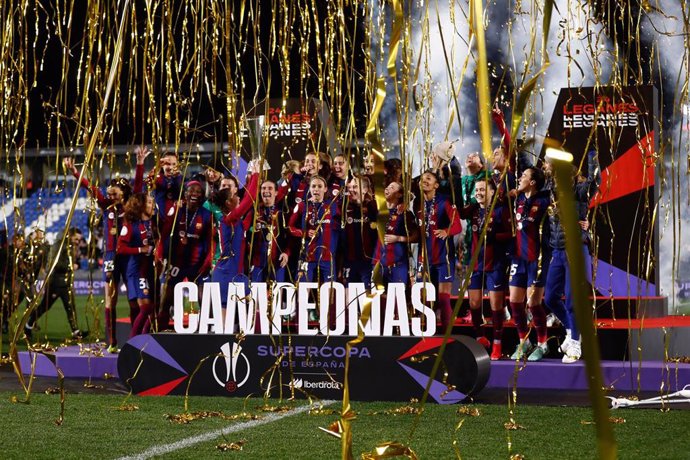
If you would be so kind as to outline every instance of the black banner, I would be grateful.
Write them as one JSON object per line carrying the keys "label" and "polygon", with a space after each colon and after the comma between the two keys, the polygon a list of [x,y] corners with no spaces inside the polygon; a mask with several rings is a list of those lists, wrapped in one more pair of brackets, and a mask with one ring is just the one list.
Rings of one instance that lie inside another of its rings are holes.
{"label": "black banner", "polygon": [[[295,397],[313,396],[322,399],[341,399],[345,368],[346,344],[353,337],[301,336],[247,336],[239,343],[233,335],[199,334],[162,334],[136,336],[127,342],[119,354],[118,369],[120,379],[138,395],[156,395],[177,394],[229,396],[262,396],[268,392],[273,397],[290,395],[294,388]],[[350,391],[352,400],[406,401],[421,397],[443,338],[369,337],[352,349],[350,361]],[[489,378],[490,362],[487,351],[473,339],[463,336],[452,336],[447,344],[442,366],[430,389],[430,400],[443,404],[457,403],[482,390]]]}
{"label": "black banner", "polygon": [[605,87],[567,88],[561,89],[549,127],[548,137],[561,144],[563,149],[573,154],[576,166],[582,165],[581,172],[587,174],[587,151],[597,150],[602,173],[602,181],[599,193],[591,201],[589,208],[598,210],[590,219],[594,233],[597,261],[594,285],[601,295],[619,297],[659,296],[658,273],[656,259],[658,253],[658,219],[655,215],[658,198],[656,163],[659,96],[654,86],[619,87]]}
{"label": "black banner", "polygon": [[239,114],[247,111],[241,126],[242,148],[241,154],[247,161],[265,150],[265,157],[271,168],[267,176],[272,180],[279,180],[282,165],[289,160],[302,161],[307,153],[313,151],[327,153],[334,155],[340,151],[339,144],[337,144],[328,106],[325,102],[313,98],[305,100],[291,98],[284,101],[280,99],[269,99],[256,105],[246,100],[243,107],[238,105]]}

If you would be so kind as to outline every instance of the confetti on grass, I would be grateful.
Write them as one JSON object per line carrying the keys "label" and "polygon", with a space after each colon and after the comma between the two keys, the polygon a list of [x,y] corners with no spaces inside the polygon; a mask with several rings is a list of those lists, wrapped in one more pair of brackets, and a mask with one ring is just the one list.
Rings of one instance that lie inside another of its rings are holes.
{"label": "confetti on grass", "polygon": [[239,451],[243,450],[243,447],[245,443],[246,445],[247,440],[240,440],[240,441],[228,443],[223,443],[216,445],[216,449],[217,449],[224,452],[229,451]]}
{"label": "confetti on grass", "polygon": [[123,405],[118,407],[117,410],[122,411],[135,411],[139,410],[139,406],[132,404],[125,404]]}
{"label": "confetti on grass", "polygon": [[261,418],[260,416],[247,413],[243,413],[232,415],[228,415],[222,412],[216,411],[198,411],[184,414],[165,414],[164,417],[172,423],[183,424],[187,424],[197,420],[200,420],[210,418],[219,418],[225,420],[236,420],[240,419],[247,420],[256,420]]}
{"label": "confetti on grass", "polygon": [[474,417],[477,417],[481,415],[481,413],[478,408],[471,408],[467,406],[462,406],[457,409],[457,414],[462,415],[466,415]]}
{"label": "confetti on grass", "polygon": [[409,447],[397,442],[387,442],[375,448],[374,451],[367,453],[362,453],[362,460],[376,460],[388,458],[392,458],[405,457],[409,459],[415,460],[418,458],[415,452]]}
{"label": "confetti on grass", "polygon": [[527,429],[523,426],[513,421],[509,422],[506,422],[504,425],[505,429],[508,430],[523,430]]}

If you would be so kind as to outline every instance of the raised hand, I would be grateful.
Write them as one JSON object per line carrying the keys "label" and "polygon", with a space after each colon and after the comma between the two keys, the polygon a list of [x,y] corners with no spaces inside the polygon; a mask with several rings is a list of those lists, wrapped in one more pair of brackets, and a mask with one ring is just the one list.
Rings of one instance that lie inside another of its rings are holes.
{"label": "raised hand", "polygon": [[138,165],[143,165],[146,158],[152,153],[151,150],[144,146],[137,146],[135,150],[136,160],[136,161]]}
{"label": "raised hand", "polygon": [[70,157],[65,157],[63,160],[63,165],[66,170],[76,174],[77,170],[74,164],[74,158]]}

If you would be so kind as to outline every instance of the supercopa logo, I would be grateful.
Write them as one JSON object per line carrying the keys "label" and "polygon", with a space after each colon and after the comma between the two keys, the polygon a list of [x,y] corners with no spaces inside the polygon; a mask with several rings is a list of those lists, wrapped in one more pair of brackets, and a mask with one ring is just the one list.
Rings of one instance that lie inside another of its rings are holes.
{"label": "supercopa logo", "polygon": [[238,344],[228,342],[220,347],[221,353],[214,358],[212,369],[215,381],[229,392],[233,392],[244,385],[247,381],[250,375],[251,370],[249,361],[247,357],[242,351],[242,347]]}

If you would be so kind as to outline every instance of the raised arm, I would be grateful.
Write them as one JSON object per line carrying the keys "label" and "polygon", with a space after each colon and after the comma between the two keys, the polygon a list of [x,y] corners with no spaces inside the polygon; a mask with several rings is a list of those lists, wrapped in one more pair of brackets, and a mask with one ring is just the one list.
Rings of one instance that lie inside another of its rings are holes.
{"label": "raised arm", "polygon": [[[99,188],[94,185],[91,185],[89,181],[86,177],[82,177],[79,185],[88,190],[95,197],[97,201],[99,206],[103,209],[109,205],[108,201]],[[71,157],[67,157],[63,159],[63,165],[65,169],[70,171],[73,176],[77,179],[79,179],[80,174],[79,170],[75,167],[74,163],[74,159]]]}
{"label": "raised arm", "polygon": [[498,104],[495,104],[492,110],[492,117],[495,124],[501,134],[503,141],[503,145],[505,149],[507,159],[509,157],[511,140],[510,132],[507,128],[505,121],[504,115]]}
{"label": "raised arm", "polygon": [[259,174],[255,172],[252,175],[246,188],[244,196],[236,208],[223,218],[227,225],[232,225],[241,220],[248,211],[253,207],[257,197]]}
{"label": "raised arm", "polygon": [[138,147],[135,149],[136,159],[136,166],[134,183],[133,188],[133,193],[139,193],[143,192],[144,180],[144,165],[145,159],[151,154],[151,150],[145,147],[136,146]]}

